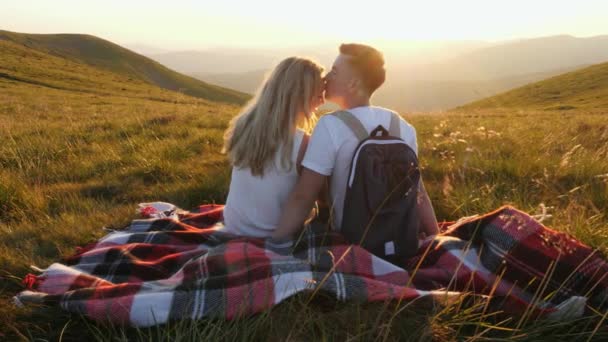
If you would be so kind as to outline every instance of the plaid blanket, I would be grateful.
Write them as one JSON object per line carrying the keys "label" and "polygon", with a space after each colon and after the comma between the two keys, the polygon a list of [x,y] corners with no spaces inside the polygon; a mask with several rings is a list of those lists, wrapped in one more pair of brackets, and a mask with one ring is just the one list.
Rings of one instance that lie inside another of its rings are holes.
{"label": "plaid blanket", "polygon": [[557,318],[581,316],[586,306],[606,310],[608,265],[597,252],[566,235],[547,228],[528,215],[511,207],[504,207],[485,215],[462,220],[448,227],[441,235],[421,242],[418,254],[399,265],[394,265],[376,257],[360,247],[347,244],[339,234],[309,229],[296,242],[279,245],[263,239],[237,237],[221,231],[223,206],[207,205],[172,217],[134,220],[126,229],[112,232],[95,243],[84,247],[61,263],[54,263],[39,275],[28,275],[24,281],[29,288],[14,297],[17,304],[35,302],[58,306],[67,311],[83,314],[93,319],[137,326],[150,326],[184,318],[223,317],[229,319],[266,310],[297,293],[323,291],[334,295],[337,299],[367,302],[394,300],[410,301],[421,297],[442,298],[467,294],[485,296],[497,308],[505,312]]}

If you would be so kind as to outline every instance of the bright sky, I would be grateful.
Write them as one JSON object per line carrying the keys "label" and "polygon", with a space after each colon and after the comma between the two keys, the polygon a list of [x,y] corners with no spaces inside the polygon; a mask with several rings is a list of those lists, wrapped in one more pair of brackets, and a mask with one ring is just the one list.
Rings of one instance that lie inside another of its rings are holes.
{"label": "bright sky", "polygon": [[608,34],[608,0],[406,0],[391,1],[387,0],[348,1],[320,0],[291,1],[287,0],[215,0],[176,0],[172,1],[142,0],[1,0],[0,5],[0,29],[31,33],[86,33],[95,35],[123,44],[143,44],[170,49],[202,48],[212,46],[294,46],[341,40],[359,41],[384,40],[486,40],[493,41],[564,34],[580,37]]}

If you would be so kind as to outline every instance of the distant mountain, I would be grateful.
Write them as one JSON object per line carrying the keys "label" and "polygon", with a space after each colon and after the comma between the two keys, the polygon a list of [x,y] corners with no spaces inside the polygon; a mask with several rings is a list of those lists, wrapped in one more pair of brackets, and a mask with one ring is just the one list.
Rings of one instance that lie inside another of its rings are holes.
{"label": "distant mountain", "polygon": [[289,56],[282,56],[271,51],[256,51],[248,49],[212,49],[203,51],[182,51],[148,55],[153,59],[164,65],[186,74],[203,73],[236,73],[249,72],[253,70],[266,69],[272,68],[281,58]]}
{"label": "distant mountain", "polygon": [[146,56],[154,54],[160,54],[167,53],[170,51],[168,50],[144,44],[124,44],[122,46],[139,54]]}
{"label": "distant mountain", "polygon": [[608,63],[602,63],[564,74],[531,84],[492,97],[486,98],[455,109],[460,110],[473,110],[493,108],[526,109],[555,110],[588,109],[608,109]]}
{"label": "distant mountain", "polygon": [[90,35],[70,34],[24,34],[0,30],[0,40],[10,41],[38,51],[67,59],[71,61],[84,63],[94,67],[102,69],[143,81],[165,89],[176,91],[189,95],[213,101],[232,103],[244,103],[249,96],[240,92],[210,84],[176,72],[152,60],[113,43]]}
{"label": "distant mountain", "polygon": [[529,83],[538,81],[586,66],[608,60],[608,36],[601,36],[590,38],[578,38],[567,36],[549,37],[515,41],[483,48],[437,63],[418,65],[400,65],[388,70],[387,82],[378,92],[375,99],[377,103],[402,110],[422,111],[447,109],[500,93]]}
{"label": "distant mountain", "polygon": [[[498,44],[491,44],[480,42],[458,42],[451,45],[446,42],[438,46],[427,45],[418,47],[394,45],[378,46],[385,54],[387,62],[387,82],[374,97],[375,103],[403,111],[417,111],[444,110],[503,92],[516,87],[574,70],[583,66],[595,64],[608,60],[608,36],[600,36],[589,38],[577,38],[569,36],[553,36],[549,37],[512,41]],[[249,50],[244,50],[240,63],[238,59],[222,64],[219,58],[214,69],[206,69],[203,54],[192,60],[188,67],[194,70],[197,60],[200,70],[187,73],[197,78],[251,94],[258,87],[264,75],[272,66],[260,59],[250,58]],[[329,68],[337,52],[336,46],[330,54],[324,46],[313,51],[320,55],[319,59]]]}
{"label": "distant mountain", "polygon": [[[373,99],[374,103],[384,106],[406,111],[436,111],[443,110],[482,98],[494,95],[507,90],[569,71],[577,67],[515,76],[493,80],[464,81],[452,80],[432,80],[394,79],[395,75],[389,72],[388,78],[385,85],[378,90]],[[251,94],[255,92],[269,71],[265,70],[257,70],[252,72],[215,74],[211,73],[192,73],[193,77],[206,80],[212,83]]]}
{"label": "distant mountain", "polygon": [[265,77],[271,70],[257,70],[238,73],[191,73],[190,75],[198,79],[205,79],[212,83],[247,93],[252,94],[258,89]]}
{"label": "distant mountain", "polygon": [[457,80],[461,81],[470,80],[492,80],[521,75],[566,69],[583,65],[590,65],[605,62],[608,58],[608,35],[586,38],[578,38],[570,36],[555,36],[514,41],[480,49],[448,59],[443,62],[424,65],[402,65],[397,68],[396,73],[412,79],[421,80]]}
{"label": "distant mountain", "polygon": [[401,110],[412,111],[439,111],[444,110],[479,99],[490,96],[533,82],[566,72],[577,68],[576,67],[512,76],[498,79],[482,80],[429,80],[403,79],[395,79],[393,75],[389,75],[385,85],[378,90],[373,99],[374,103]]}
{"label": "distant mountain", "polygon": [[[323,43],[311,46],[266,48],[214,48],[202,50],[159,53],[148,54],[149,57],[182,73],[201,75],[208,74],[223,74],[228,75],[270,69],[281,60],[293,55],[310,57],[318,61],[328,68],[330,67],[338,53],[340,43]],[[446,55],[456,55],[472,51],[478,48],[491,46],[491,43],[476,41],[383,41],[372,44],[384,53],[387,63],[392,66],[404,64],[419,64],[426,62],[444,60]]]}

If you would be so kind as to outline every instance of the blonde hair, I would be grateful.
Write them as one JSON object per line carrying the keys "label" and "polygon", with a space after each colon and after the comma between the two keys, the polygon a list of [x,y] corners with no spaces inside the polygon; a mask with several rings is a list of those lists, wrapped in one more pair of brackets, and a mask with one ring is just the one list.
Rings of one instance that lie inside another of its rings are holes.
{"label": "blonde hair", "polygon": [[[233,166],[241,168],[250,168],[253,175],[263,176],[265,167],[274,159],[276,153],[281,149],[281,167],[290,170],[293,166],[291,161],[293,146],[293,140],[298,126],[306,130],[311,130],[315,117],[311,107],[311,101],[322,85],[322,77],[323,67],[309,59],[297,57],[290,57],[279,63],[263,83],[254,97],[230,123],[224,135],[224,145],[222,152],[227,154]],[[310,114],[309,119],[304,115],[300,117],[301,113]]]}

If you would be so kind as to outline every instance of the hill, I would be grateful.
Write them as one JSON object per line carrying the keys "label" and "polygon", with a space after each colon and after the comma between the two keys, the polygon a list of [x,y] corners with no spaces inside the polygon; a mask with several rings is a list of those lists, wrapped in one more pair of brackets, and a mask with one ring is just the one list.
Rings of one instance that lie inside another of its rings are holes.
{"label": "hill", "polygon": [[608,108],[608,63],[602,63],[540,81],[491,97],[457,108],[461,110],[497,108],[538,109],[548,110],[595,109],[603,109]]}
{"label": "hill", "polygon": [[148,99],[168,102],[180,95],[179,94],[159,88],[143,81],[119,74],[92,67],[86,64],[74,62],[70,60],[44,53],[10,41],[0,40],[0,86],[5,92],[14,91],[19,89],[33,93],[40,92],[40,88],[48,88],[73,93]]}
{"label": "hill", "polygon": [[72,34],[25,34],[0,30],[0,40],[12,42],[43,53],[52,55],[79,63],[83,63],[96,68],[102,69],[155,85],[162,88],[213,101],[219,101],[229,103],[243,103],[249,96],[243,93],[229,89],[209,84],[174,71],[148,58],[131,51],[111,42],[90,35]]}

